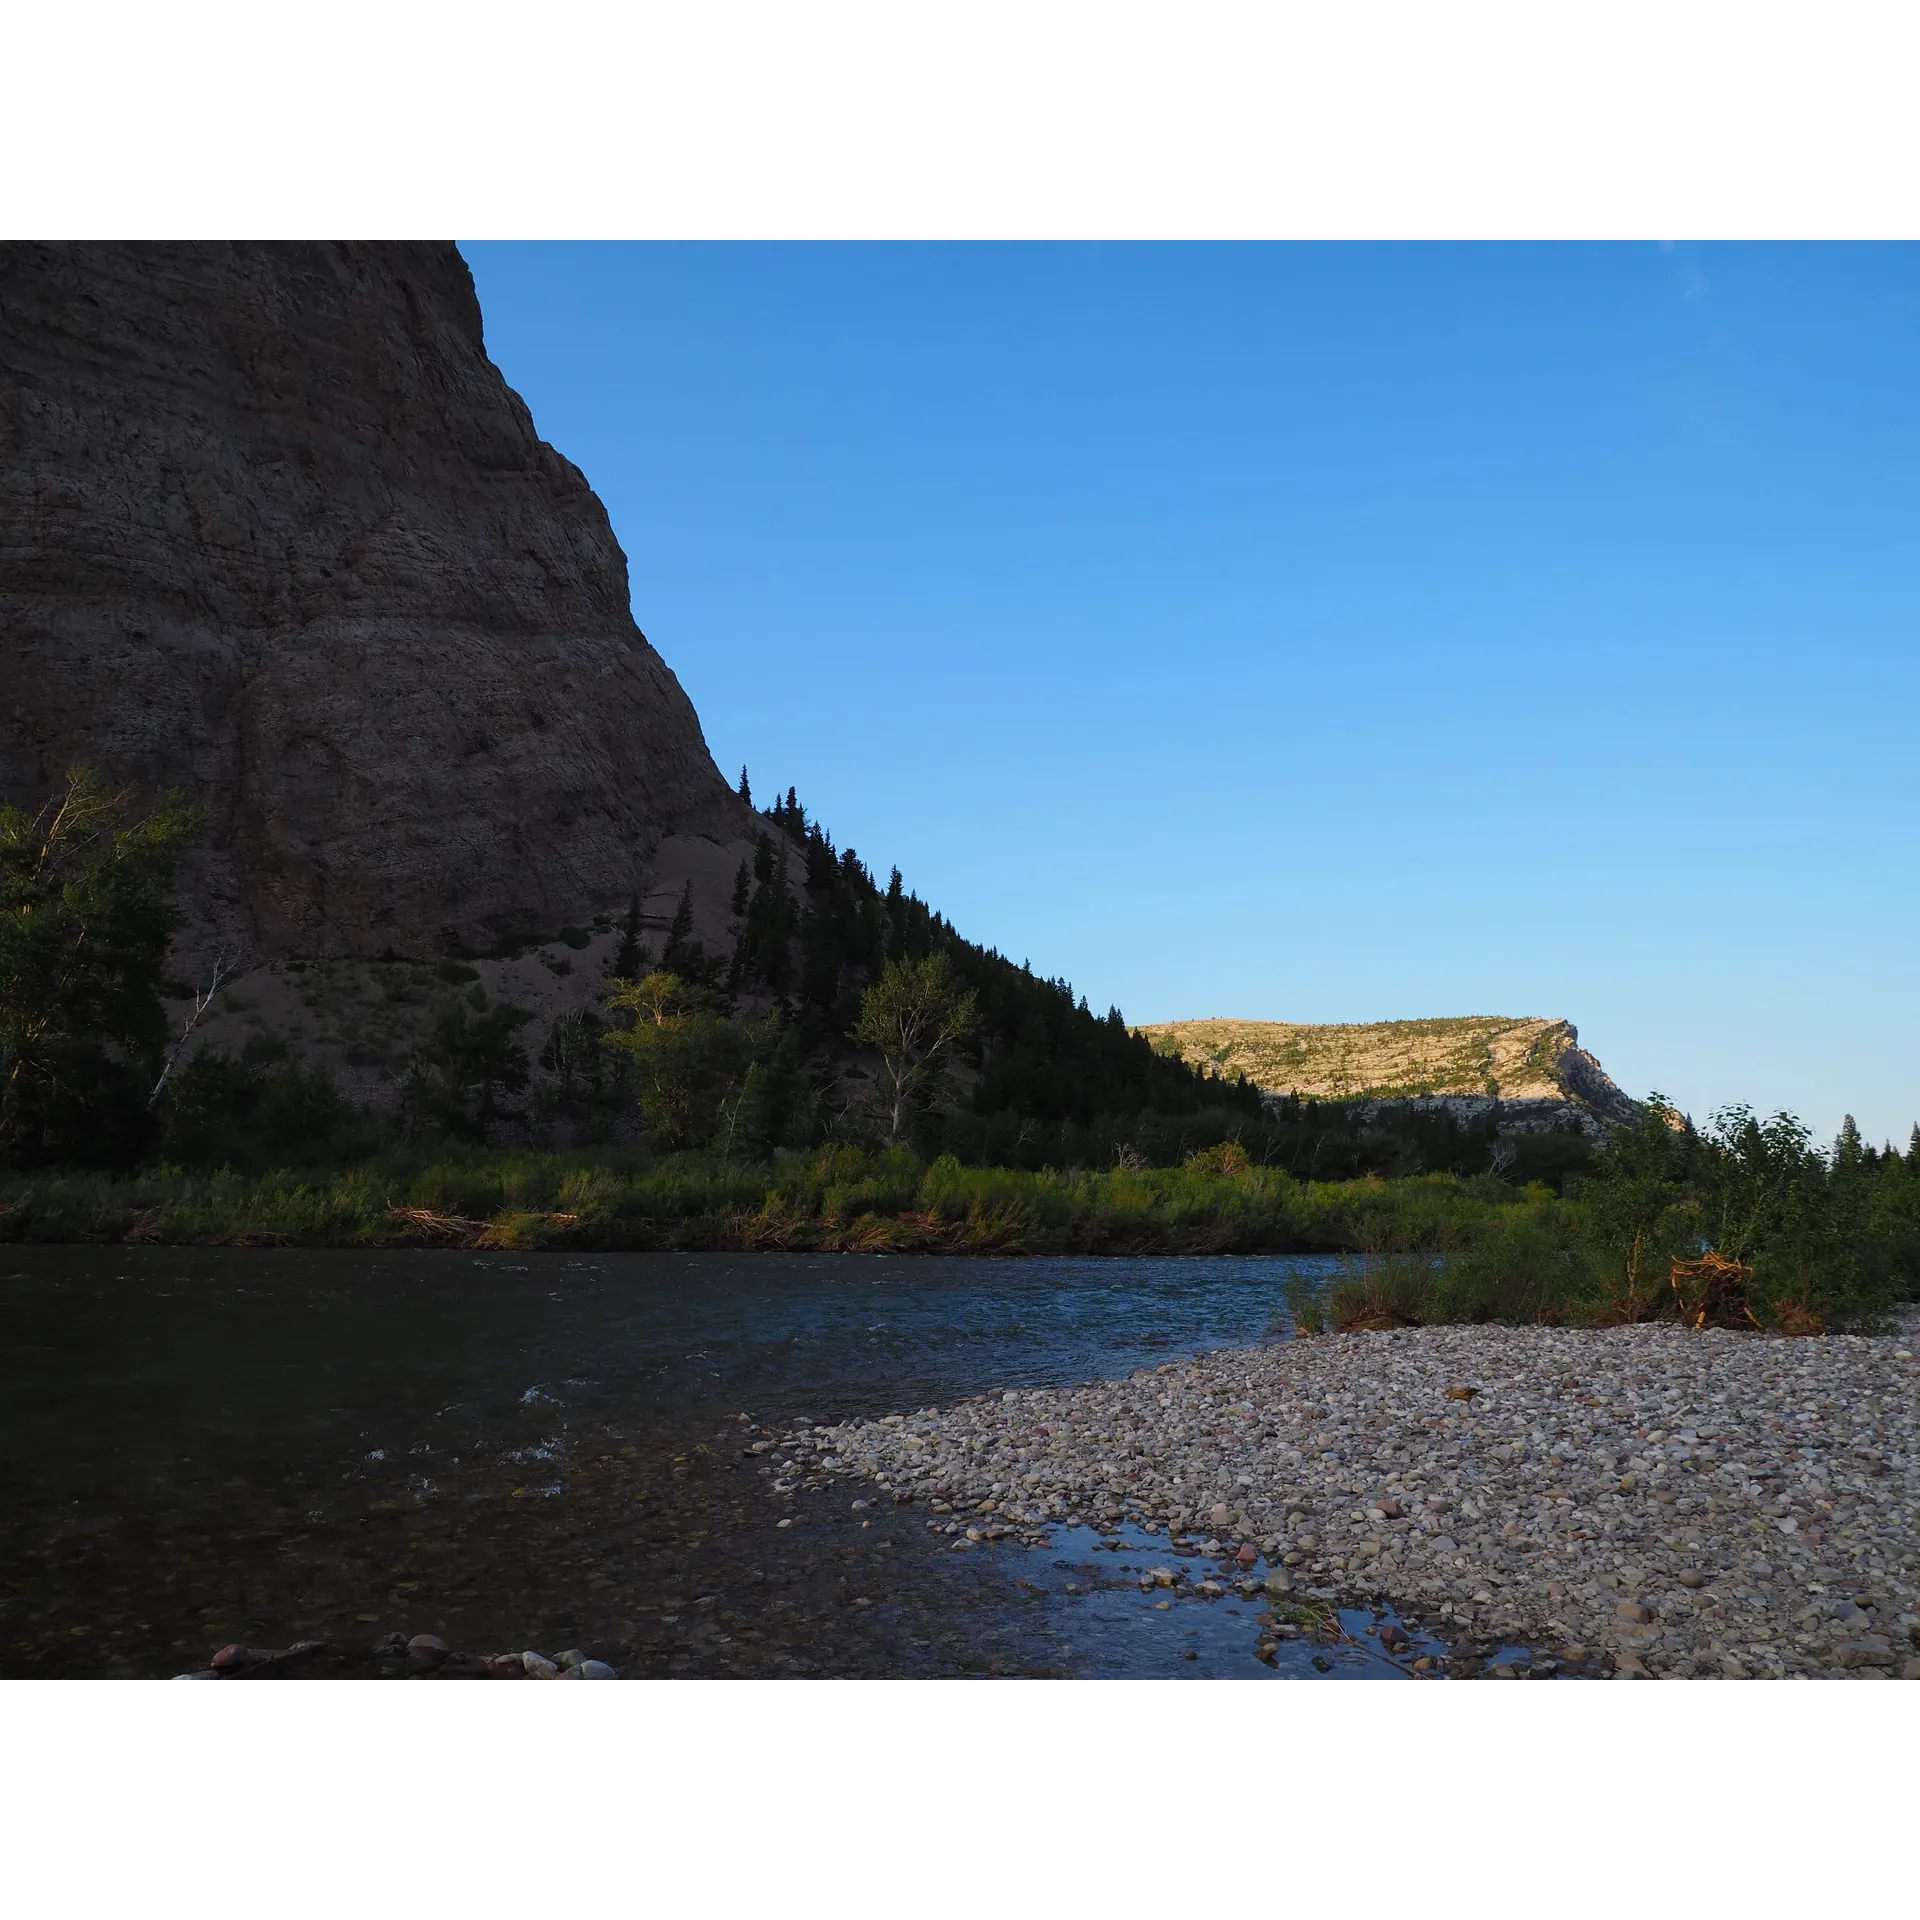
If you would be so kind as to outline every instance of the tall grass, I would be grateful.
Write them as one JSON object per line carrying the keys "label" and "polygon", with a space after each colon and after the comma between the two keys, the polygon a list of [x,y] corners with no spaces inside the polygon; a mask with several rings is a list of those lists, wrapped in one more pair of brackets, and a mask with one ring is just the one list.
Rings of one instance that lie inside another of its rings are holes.
{"label": "tall grass", "polygon": [[333,1246],[481,1243],[623,1249],[716,1247],[986,1253],[1260,1253],[1356,1251],[1390,1244],[1465,1248],[1517,1207],[1540,1202],[1490,1181],[1437,1174],[1404,1181],[1301,1182],[1275,1170],[1203,1160],[1175,1169],[1034,1172],[965,1166],[948,1156],[927,1164],[908,1150],[841,1147],[749,1164],[709,1156],[457,1151],[426,1161],[397,1156],[344,1171],[246,1175],[157,1168],[127,1180],[85,1175],[19,1176],[0,1180],[0,1240]]}
{"label": "tall grass", "polygon": [[[699,1154],[454,1150],[392,1156],[345,1170],[244,1174],[157,1167],[132,1178],[42,1174],[0,1178],[0,1241],[347,1247],[411,1245],[996,1254],[1340,1253],[1348,1258],[1332,1284],[1302,1281],[1287,1298],[1288,1313],[1302,1332],[1468,1323],[1606,1325],[1682,1314],[1668,1267],[1707,1244],[1698,1188],[1599,1190],[1560,1199],[1543,1187],[1512,1188],[1486,1175],[1306,1182],[1216,1149],[1173,1169],[1038,1170],[964,1166],[948,1155],[927,1163],[905,1148],[837,1147],[747,1163]],[[1850,1175],[1810,1185],[1743,1254],[1752,1323],[1798,1332],[1874,1324],[1899,1299],[1920,1297],[1920,1179],[1890,1164],[1867,1185]]]}

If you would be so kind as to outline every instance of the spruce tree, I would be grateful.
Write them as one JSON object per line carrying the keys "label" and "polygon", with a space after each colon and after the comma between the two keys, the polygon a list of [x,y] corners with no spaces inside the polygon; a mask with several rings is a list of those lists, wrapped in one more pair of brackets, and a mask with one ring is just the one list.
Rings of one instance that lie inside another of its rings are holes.
{"label": "spruce tree", "polygon": [[690,876],[684,884],[668,933],[662,960],[663,969],[671,973],[683,970],[691,950],[694,923],[691,880]]}
{"label": "spruce tree", "polygon": [[637,979],[644,967],[647,955],[641,943],[641,905],[637,891],[631,895],[621,939],[610,968],[610,977],[617,980],[630,981]]}
{"label": "spruce tree", "polygon": [[906,950],[905,905],[903,878],[897,865],[892,868],[885,903],[887,928],[885,944],[885,959],[890,960],[904,959]]}
{"label": "spruce tree", "polygon": [[752,796],[747,767],[743,763],[738,789],[738,796],[748,805],[752,805]]}
{"label": "spruce tree", "polygon": [[744,915],[747,908],[751,875],[748,861],[743,859],[737,871],[731,895],[731,912],[736,918]]}

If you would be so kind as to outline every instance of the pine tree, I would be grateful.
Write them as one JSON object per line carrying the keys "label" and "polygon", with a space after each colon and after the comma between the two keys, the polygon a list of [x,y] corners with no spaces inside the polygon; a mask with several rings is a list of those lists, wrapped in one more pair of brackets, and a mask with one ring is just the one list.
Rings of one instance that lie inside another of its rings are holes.
{"label": "pine tree", "polygon": [[897,865],[892,868],[888,889],[885,897],[886,931],[884,954],[888,961],[905,958],[905,899],[902,873]]}
{"label": "pine tree", "polygon": [[648,955],[641,942],[641,907],[638,893],[634,892],[631,896],[621,940],[610,969],[610,977],[617,980],[630,981],[637,979],[644,968]]}
{"label": "pine tree", "polygon": [[738,794],[742,801],[749,805],[753,803],[747,767],[743,763],[738,789]]}
{"label": "pine tree", "polygon": [[744,916],[747,908],[751,876],[749,862],[743,859],[736,874],[731,897],[731,912],[736,917]]}
{"label": "pine tree", "polygon": [[691,880],[690,876],[684,884],[668,933],[662,960],[662,968],[669,973],[683,971],[692,947],[692,937],[694,924]]}

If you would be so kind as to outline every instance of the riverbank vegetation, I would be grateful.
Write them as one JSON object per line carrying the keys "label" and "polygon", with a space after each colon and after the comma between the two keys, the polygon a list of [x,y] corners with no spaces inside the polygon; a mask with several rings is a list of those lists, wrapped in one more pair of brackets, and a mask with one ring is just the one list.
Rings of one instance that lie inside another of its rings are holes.
{"label": "riverbank vegetation", "polygon": [[1289,1300],[1298,1331],[1313,1333],[1459,1323],[1611,1325],[1661,1320],[1802,1334],[1877,1324],[1901,1302],[1920,1298],[1920,1127],[1905,1155],[1866,1147],[1850,1118],[1830,1151],[1816,1151],[1804,1125],[1785,1113],[1762,1120],[1743,1107],[1725,1110],[1698,1132],[1656,1097],[1638,1126],[1617,1130],[1592,1171],[1573,1184],[1566,1201],[1508,1208],[1482,1232],[1451,1248],[1401,1241],[1376,1243],[1375,1258],[1353,1264],[1328,1286],[1300,1283]]}
{"label": "riverbank vegetation", "polygon": [[1201,1152],[1179,1168],[1045,1170],[967,1167],[950,1155],[927,1161],[907,1147],[839,1147],[750,1161],[717,1155],[401,1149],[331,1171],[199,1172],[160,1164],[132,1177],[47,1172],[0,1181],[0,1240],[214,1245],[996,1254],[1323,1253],[1346,1256],[1333,1280],[1301,1279],[1287,1301],[1300,1332],[1463,1322],[1598,1325],[1667,1318],[1802,1333],[1871,1323],[1920,1291],[1920,1152],[1876,1154],[1848,1136],[1823,1155],[1794,1123],[1729,1113],[1704,1134],[1673,1125],[1659,1108],[1565,1196],[1481,1174],[1312,1182],[1254,1164],[1235,1142]]}
{"label": "riverbank vegetation", "polygon": [[844,1146],[750,1162],[706,1154],[553,1153],[477,1150],[397,1151],[357,1166],[248,1174],[155,1166],[130,1177],[48,1172],[0,1181],[0,1240],[234,1245],[563,1247],[581,1249],[701,1249],[1018,1254],[1362,1252],[1378,1245],[1467,1246],[1508,1216],[1555,1204],[1545,1189],[1517,1190],[1496,1179],[1439,1175],[1392,1181],[1298,1182],[1284,1172],[1254,1167],[1236,1147],[1210,1150],[1180,1168],[1047,1171],[968,1167],[949,1155],[926,1161],[909,1148]]}
{"label": "riverbank vegetation", "polygon": [[235,1057],[168,1030],[161,965],[175,921],[171,884],[196,822],[174,801],[144,815],[82,770],[36,815],[0,808],[0,1239],[301,1246],[459,1246],[995,1253],[1336,1253],[1349,1263],[1332,1287],[1303,1286],[1289,1306],[1302,1331],[1472,1320],[1596,1324],[1664,1317],[1802,1331],[1864,1323],[1920,1291],[1920,1149],[1873,1151],[1849,1125],[1825,1152],[1792,1117],[1729,1110],[1699,1131],[1660,1101],[1601,1145],[1579,1131],[1511,1135],[1437,1111],[1267,1097],[1245,1079],[1166,1055],[1124,1021],[958,934],[893,876],[882,890],[850,848],[841,853],[789,790],[735,880],[732,954],[705,952],[686,896],[657,959],[644,946],[636,900],[594,1010],[554,1020],[542,1038],[524,1008],[493,1003],[460,967],[379,1110],[350,1103],[324,1071],[264,1032]]}

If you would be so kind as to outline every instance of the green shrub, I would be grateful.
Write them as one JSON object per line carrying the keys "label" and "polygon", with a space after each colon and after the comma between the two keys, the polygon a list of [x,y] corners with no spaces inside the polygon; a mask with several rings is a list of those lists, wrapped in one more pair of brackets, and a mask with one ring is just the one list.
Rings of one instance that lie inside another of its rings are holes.
{"label": "green shrub", "polygon": [[1373,1331],[1427,1325],[1435,1319],[1436,1263],[1431,1256],[1396,1253],[1373,1260],[1351,1263],[1333,1283],[1327,1295],[1327,1316],[1335,1332]]}
{"label": "green shrub", "polygon": [[1436,1268],[1431,1317],[1442,1322],[1525,1324],[1570,1324],[1593,1318],[1600,1289],[1593,1250],[1575,1240],[1566,1214],[1540,1207],[1498,1221],[1470,1245],[1449,1253]]}

